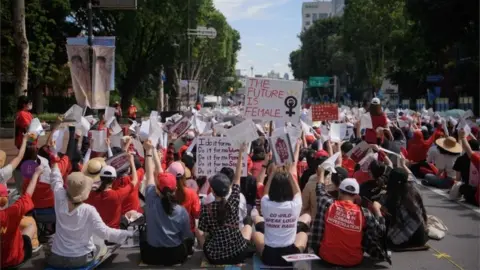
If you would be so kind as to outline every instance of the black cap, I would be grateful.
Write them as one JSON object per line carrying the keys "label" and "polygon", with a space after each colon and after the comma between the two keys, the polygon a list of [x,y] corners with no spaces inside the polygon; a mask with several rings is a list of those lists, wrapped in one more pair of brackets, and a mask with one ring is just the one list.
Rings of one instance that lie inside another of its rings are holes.
{"label": "black cap", "polygon": [[348,172],[345,168],[341,167],[337,167],[335,168],[336,172],[337,173],[333,173],[331,177],[332,182],[338,187],[343,180],[347,178],[348,178]]}

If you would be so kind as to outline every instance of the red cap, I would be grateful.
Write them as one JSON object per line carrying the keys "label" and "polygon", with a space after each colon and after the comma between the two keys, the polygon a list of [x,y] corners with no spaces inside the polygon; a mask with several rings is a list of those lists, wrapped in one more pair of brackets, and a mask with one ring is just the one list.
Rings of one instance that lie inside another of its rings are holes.
{"label": "red cap", "polygon": [[157,178],[157,187],[161,192],[164,188],[168,188],[173,191],[174,190],[176,189],[177,185],[176,177],[173,174],[169,173],[160,173]]}
{"label": "red cap", "polygon": [[315,137],[312,135],[309,135],[305,136],[305,137],[307,144],[313,144],[315,141]]}
{"label": "red cap", "polygon": [[317,159],[323,157],[329,157],[328,151],[327,153],[325,150],[320,150],[315,153],[315,158]]}
{"label": "red cap", "polygon": [[2,184],[0,184],[0,197],[8,197],[8,191],[6,186]]}

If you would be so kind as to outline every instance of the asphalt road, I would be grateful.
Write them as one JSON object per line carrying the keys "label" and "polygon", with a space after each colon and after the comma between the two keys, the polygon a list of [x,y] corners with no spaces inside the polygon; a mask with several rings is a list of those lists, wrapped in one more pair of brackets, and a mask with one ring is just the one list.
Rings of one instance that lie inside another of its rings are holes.
{"label": "asphalt road", "polygon": [[[427,188],[419,185],[428,214],[437,216],[444,222],[449,229],[445,238],[439,241],[428,241],[431,249],[427,251],[392,253],[392,266],[382,263],[376,265],[366,264],[354,269],[390,269],[405,270],[409,269],[454,270],[471,270],[480,269],[480,209],[476,207],[471,207],[459,202],[452,202],[447,199],[444,191]],[[200,267],[203,253],[199,251],[182,266],[164,268],[160,267],[140,266],[139,248],[136,249],[119,249],[98,269],[206,269]],[[44,269],[44,256],[41,252],[24,265],[21,269]],[[0,149],[6,151],[9,159],[17,153],[12,140],[0,140]],[[246,265],[241,269],[255,269],[252,260],[248,260]],[[321,269],[325,268],[314,263],[312,269]]]}

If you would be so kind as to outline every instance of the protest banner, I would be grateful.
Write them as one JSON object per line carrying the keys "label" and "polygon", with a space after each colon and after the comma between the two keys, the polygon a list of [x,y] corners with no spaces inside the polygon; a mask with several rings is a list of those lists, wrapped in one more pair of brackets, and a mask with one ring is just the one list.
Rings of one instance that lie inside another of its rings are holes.
{"label": "protest banner", "polygon": [[117,172],[122,172],[126,170],[130,165],[129,160],[129,156],[130,154],[126,152],[124,152],[113,156],[105,160],[106,164],[110,166],[114,167]]}
{"label": "protest banner", "polygon": [[93,71],[92,76],[93,83],[91,105],[90,103],[92,109],[104,109],[108,107],[110,98],[110,92],[114,87],[111,83],[111,77],[114,73],[113,64],[115,56],[115,47],[99,46],[93,46],[94,57],[93,60]]}
{"label": "protest banner", "polygon": [[255,124],[252,120],[249,119],[229,129],[227,129],[225,133],[230,142],[232,143],[233,147],[238,148],[240,147],[242,143],[246,142],[250,142],[255,140],[259,138],[257,131],[257,128]]}
{"label": "protest banner", "polygon": [[295,81],[275,80],[263,78],[248,78],[247,85],[247,92],[245,96],[244,106],[244,110],[243,114],[245,118],[250,119],[266,121],[269,120],[282,120],[285,122],[298,123],[301,115],[301,101],[303,86],[302,82]]}
{"label": "protest banner", "polygon": [[[197,159],[196,168],[196,176],[205,176],[209,177],[219,172],[224,167],[232,168],[235,171],[238,157],[238,149],[235,149],[226,137],[198,137],[197,142],[196,161]],[[244,153],[242,163],[242,176],[247,176],[247,153]]]}
{"label": "protest banner", "polygon": [[362,142],[358,144],[347,153],[347,157],[348,156],[354,161],[357,163],[361,161],[365,156],[367,152],[367,151],[370,147],[368,143],[364,141],[362,141]]}
{"label": "protest banner", "polygon": [[337,121],[339,117],[338,106],[337,104],[320,104],[316,105],[312,105],[311,109],[312,111],[312,120],[315,121]]}
{"label": "protest banner", "polygon": [[177,122],[169,127],[168,130],[169,134],[170,134],[174,137],[178,138],[179,137],[189,129],[191,125],[191,122],[189,118],[185,117],[184,117]]}
{"label": "protest banner", "polygon": [[293,157],[293,152],[292,147],[288,133],[284,133],[274,137],[273,136],[269,138],[270,145],[272,150],[273,150],[273,157],[276,165],[278,166],[282,166],[289,163],[293,163],[294,158]]}

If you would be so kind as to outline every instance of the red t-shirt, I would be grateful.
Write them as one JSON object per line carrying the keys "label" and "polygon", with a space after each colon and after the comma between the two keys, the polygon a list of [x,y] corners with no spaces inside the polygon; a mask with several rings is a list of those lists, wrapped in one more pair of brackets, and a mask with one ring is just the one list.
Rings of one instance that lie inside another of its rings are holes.
{"label": "red t-shirt", "polygon": [[190,219],[190,223],[191,231],[194,232],[195,230],[195,219],[199,218],[200,212],[201,207],[199,197],[193,189],[186,187],[184,189],[185,196],[185,200],[182,204],[182,205],[187,211],[189,215]]}
{"label": "red t-shirt", "polygon": [[133,106],[133,105],[129,107],[128,112],[128,116],[131,118],[136,118],[136,114],[137,110],[136,106]]}
{"label": "red t-shirt", "polygon": [[187,141],[189,142],[185,142],[187,143],[181,147],[178,152],[179,159],[181,160],[183,153],[188,149],[191,144],[191,141]]}
{"label": "red t-shirt", "polygon": [[354,177],[357,181],[359,185],[360,185],[370,180],[371,180],[371,176],[370,176],[369,172],[364,172],[360,170],[357,170],[353,175],[353,179]]}
{"label": "red t-shirt", "polygon": [[356,164],[352,159],[347,156],[343,156],[342,159],[342,167],[348,171],[348,177],[353,177],[354,173],[354,171]]}
{"label": "red t-shirt", "polygon": [[133,185],[129,184],[115,190],[106,190],[102,192],[91,191],[88,198],[85,202],[95,207],[105,224],[111,228],[120,229],[120,224],[122,205],[123,200],[126,198],[133,189]]}
{"label": "red t-shirt", "polygon": [[[54,207],[54,194],[51,188],[51,184],[45,183],[38,181],[35,189],[31,197],[35,209],[52,208]],[[64,155],[57,164],[64,181],[67,177],[69,173],[69,168],[71,171],[71,163],[68,156]],[[24,178],[22,186],[22,194],[24,194],[31,180],[31,179]]]}
{"label": "red t-shirt", "polygon": [[[144,169],[140,167],[137,171],[138,181],[137,185],[134,187],[133,191],[129,193],[125,199],[123,200],[121,214],[123,215],[129,211],[134,210],[138,212],[143,213],[143,209],[141,207],[139,199],[139,189],[144,176]],[[130,184],[131,182],[131,175],[126,176],[122,177],[115,180],[111,188],[115,190]]]}
{"label": "red t-shirt", "polygon": [[259,161],[252,161],[252,167],[250,171],[251,175],[256,178],[258,177],[262,169],[263,163],[265,161],[261,161],[261,160]]}
{"label": "red t-shirt", "polygon": [[342,201],[336,200],[329,208],[326,213],[325,218],[324,232],[320,247],[318,251],[321,258],[327,262],[333,264],[346,267],[354,266],[360,264],[363,259],[363,251],[362,244],[363,232],[366,222],[360,207],[354,203],[349,201]]}
{"label": "red t-shirt", "polygon": [[297,176],[299,176],[303,175],[303,173],[307,170],[308,166],[307,162],[305,161],[299,161],[297,164]]}
{"label": "red t-shirt", "polygon": [[366,129],[365,137],[365,141],[370,144],[377,144],[377,140],[376,129],[379,127],[386,127],[387,125],[387,118],[386,116],[383,112],[381,115],[375,116],[371,115],[372,123],[372,129]]}
{"label": "red t-shirt", "polygon": [[2,268],[16,266],[23,262],[24,258],[24,244],[20,228],[20,222],[25,214],[33,209],[34,205],[29,194],[25,194],[18,199],[15,203],[6,209],[0,211],[0,219],[1,251],[0,264]]}
{"label": "red t-shirt", "polygon": [[15,125],[15,145],[19,150],[21,146],[23,138],[23,134],[27,132],[27,130],[33,118],[32,114],[30,112],[22,110],[22,111],[17,112],[16,116]]}

